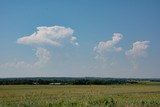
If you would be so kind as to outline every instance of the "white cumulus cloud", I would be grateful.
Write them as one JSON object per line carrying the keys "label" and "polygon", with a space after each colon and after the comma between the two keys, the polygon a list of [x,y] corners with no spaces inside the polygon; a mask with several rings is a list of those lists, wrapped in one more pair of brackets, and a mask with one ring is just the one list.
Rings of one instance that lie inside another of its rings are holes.
{"label": "white cumulus cloud", "polygon": [[41,27],[37,27],[37,31],[36,31],[32,34],[27,36],[23,36],[23,37],[17,39],[17,43],[19,44],[30,45],[34,45],[35,49],[35,55],[37,59],[38,60],[33,63],[27,63],[24,61],[18,61],[10,62],[2,64],[0,64],[0,67],[12,67],[16,68],[23,67],[31,68],[33,67],[42,66],[46,64],[50,61],[51,57],[51,55],[49,51],[46,49],[41,47],[44,45],[47,46],[47,45],[56,46],[64,46],[66,41],[72,44],[72,45],[79,46],[79,42],[78,44],[77,39],[74,35],[74,30],[68,27],[69,28],[62,26],[49,26],[51,27],[43,26],[39,26]]}
{"label": "white cumulus cloud", "polygon": [[133,42],[133,46],[132,49],[126,51],[125,54],[127,56],[130,58],[134,58],[147,56],[145,55],[147,54],[146,51],[149,46],[150,41],[149,43],[149,41],[138,41],[134,43]]}
{"label": "white cumulus cloud", "polygon": [[115,47],[115,45],[119,43],[123,36],[122,34],[118,33],[114,33],[112,39],[113,40],[103,41],[99,42],[99,44],[98,45],[94,47],[94,50],[97,54],[96,58],[103,58],[103,54],[106,54],[108,52],[114,52],[112,51],[117,52],[118,52],[122,51],[122,48],[120,47]]}
{"label": "white cumulus cloud", "polygon": [[40,26],[42,27],[37,27],[37,31],[36,31],[32,34],[31,35],[22,37],[17,40],[17,43],[20,44],[24,44],[29,45],[33,44],[38,45],[47,45],[60,46],[63,44],[61,43],[63,39],[66,39],[71,43],[77,46],[79,45],[77,41],[76,43],[77,38],[74,35],[73,37],[74,30],[70,28],[68,28],[61,26],[50,26],[52,27]]}
{"label": "white cumulus cloud", "polygon": [[94,51],[97,51],[95,52],[100,53],[110,51],[121,51],[122,49],[123,48],[119,47],[118,48],[114,46],[122,39],[122,36],[123,38],[122,34],[118,33],[114,33],[112,39],[113,40],[109,40],[104,42],[103,41],[99,42],[99,44],[98,45],[94,47]]}

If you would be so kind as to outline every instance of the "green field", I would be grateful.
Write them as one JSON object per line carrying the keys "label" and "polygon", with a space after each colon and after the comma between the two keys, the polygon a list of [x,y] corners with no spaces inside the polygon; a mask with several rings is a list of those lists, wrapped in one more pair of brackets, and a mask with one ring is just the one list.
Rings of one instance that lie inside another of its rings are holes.
{"label": "green field", "polygon": [[147,84],[145,85],[139,84],[135,85],[0,85],[0,107],[76,107],[105,107],[103,106],[110,107],[144,107],[160,107],[160,85],[158,84]]}

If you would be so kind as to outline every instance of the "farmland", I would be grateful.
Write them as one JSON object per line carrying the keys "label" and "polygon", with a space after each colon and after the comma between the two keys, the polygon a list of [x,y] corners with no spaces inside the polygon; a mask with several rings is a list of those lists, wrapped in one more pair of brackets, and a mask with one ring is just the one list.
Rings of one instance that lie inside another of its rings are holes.
{"label": "farmland", "polygon": [[140,84],[110,85],[0,85],[0,107],[76,107],[74,106],[83,107],[98,107],[96,106],[105,107],[103,106],[110,107],[125,107],[123,106],[130,107],[142,107],[140,106],[149,107],[159,107],[160,105],[160,85],[158,84],[153,83],[151,84]]}

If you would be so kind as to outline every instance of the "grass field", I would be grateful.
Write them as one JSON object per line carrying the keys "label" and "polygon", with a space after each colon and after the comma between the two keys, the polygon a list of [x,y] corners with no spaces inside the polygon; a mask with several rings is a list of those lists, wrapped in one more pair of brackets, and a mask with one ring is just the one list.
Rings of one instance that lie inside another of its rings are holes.
{"label": "grass field", "polygon": [[0,107],[76,107],[105,107],[103,106],[110,107],[143,107],[160,107],[160,85],[158,84],[149,84],[143,85],[138,84],[136,85],[1,85],[0,88]]}

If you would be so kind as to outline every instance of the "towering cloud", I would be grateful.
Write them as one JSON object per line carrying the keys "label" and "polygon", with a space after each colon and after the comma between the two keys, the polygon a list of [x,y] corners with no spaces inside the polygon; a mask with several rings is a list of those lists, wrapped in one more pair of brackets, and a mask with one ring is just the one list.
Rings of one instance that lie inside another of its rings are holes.
{"label": "towering cloud", "polygon": [[42,27],[37,27],[37,31],[32,34],[28,36],[24,36],[24,37],[18,39],[17,42],[18,44],[22,44],[31,45],[31,44],[36,45],[47,45],[60,46],[63,44],[61,43],[63,39],[65,39],[69,40],[69,42],[77,46],[79,45],[77,41],[76,43],[76,38],[77,37],[73,36],[74,30],[70,28],[68,28],[61,26],[50,26],[52,27],[40,26]]}
{"label": "towering cloud", "polygon": [[70,28],[68,28],[61,26],[50,26],[52,27],[40,26],[42,27],[37,27],[37,31],[36,31],[32,34],[28,36],[20,37],[22,38],[17,39],[17,43],[19,44],[30,45],[34,45],[34,47],[36,47],[35,57],[36,55],[37,59],[38,60],[31,64],[24,61],[19,61],[6,63],[4,64],[0,64],[0,67],[15,67],[13,68],[25,67],[30,68],[35,67],[42,66],[46,64],[50,61],[51,57],[51,55],[49,51],[47,49],[43,48],[42,47],[43,44],[43,47],[48,45],[55,46],[61,46],[66,45],[62,42],[64,41],[68,41],[72,44],[76,46],[79,46],[78,42],[76,42],[77,39],[74,35],[73,37],[74,30]]}
{"label": "towering cloud", "polygon": [[40,47],[43,45],[60,46],[64,46],[63,41],[68,41],[72,44],[76,46],[79,46],[78,42],[76,42],[77,39],[74,35],[73,37],[74,30],[70,28],[68,28],[61,26],[50,26],[52,27],[40,26],[42,27],[37,27],[37,31],[36,31],[32,34],[28,36],[20,37],[22,38],[17,39],[17,42],[18,44],[33,45],[39,48],[36,48],[36,54],[35,54],[38,59],[33,65],[35,66],[39,66],[45,64],[50,60],[51,56],[50,52],[46,49]]}
{"label": "towering cloud", "polygon": [[132,49],[129,50],[125,52],[125,55],[129,57],[130,58],[144,57],[147,53],[146,52],[146,51],[149,46],[149,41],[138,41],[134,43],[133,42],[133,46]]}

